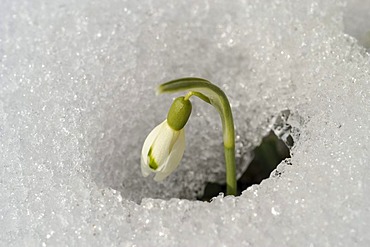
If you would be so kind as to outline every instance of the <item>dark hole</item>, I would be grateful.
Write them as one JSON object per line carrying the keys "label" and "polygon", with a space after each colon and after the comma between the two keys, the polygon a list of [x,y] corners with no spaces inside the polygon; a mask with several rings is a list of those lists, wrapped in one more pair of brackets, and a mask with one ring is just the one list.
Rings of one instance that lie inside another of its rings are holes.
{"label": "dark hole", "polygon": [[[259,184],[263,180],[269,177],[271,173],[277,166],[281,161],[285,159],[290,157],[289,150],[284,142],[282,141],[271,131],[267,136],[263,138],[261,145],[254,149],[254,158],[250,164],[247,169],[243,174],[237,181],[238,189],[238,195],[247,188],[255,184]],[[210,201],[214,197],[218,196],[220,192],[226,193],[226,184],[208,183],[205,188],[203,196],[196,199],[203,201]],[[288,138],[288,142],[293,142],[293,138]],[[288,143],[288,145],[291,144],[293,145],[293,143]]]}

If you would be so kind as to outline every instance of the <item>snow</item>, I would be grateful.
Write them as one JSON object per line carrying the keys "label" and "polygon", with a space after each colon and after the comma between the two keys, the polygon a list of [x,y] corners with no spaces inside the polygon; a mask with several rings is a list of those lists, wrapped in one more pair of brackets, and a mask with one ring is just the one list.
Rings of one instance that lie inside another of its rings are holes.
{"label": "snow", "polygon": [[[16,1],[4,0],[0,9],[0,161],[1,166],[0,187],[0,246],[156,246],[369,246],[370,240],[367,229],[370,225],[370,199],[365,195],[369,191],[370,131],[370,61],[367,42],[369,3],[360,1],[261,1],[139,1]],[[248,189],[240,197],[217,197],[211,203],[195,201],[196,196],[201,194],[206,181],[224,181],[221,125],[217,112],[199,100],[193,100],[193,113],[186,128],[187,149],[179,169],[161,184],[140,175],[140,151],[147,134],[163,120],[175,95],[155,96],[155,87],[161,83],[184,76],[203,77],[220,86],[230,99],[236,124],[238,172],[244,171],[252,157],[251,152],[272,128],[283,139],[290,135],[294,141],[290,159],[283,161],[267,180]]]}

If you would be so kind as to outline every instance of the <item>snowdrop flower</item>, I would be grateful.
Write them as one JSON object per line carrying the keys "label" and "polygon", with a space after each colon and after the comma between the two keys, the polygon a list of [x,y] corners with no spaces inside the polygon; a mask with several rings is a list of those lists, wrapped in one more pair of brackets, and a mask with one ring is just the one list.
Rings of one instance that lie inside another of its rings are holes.
{"label": "snowdrop flower", "polygon": [[153,129],[147,137],[142,148],[141,161],[141,170],[144,177],[146,177],[152,172],[156,173],[154,180],[157,181],[162,181],[174,171],[178,166],[182,158],[185,148],[185,132],[184,127],[190,115],[192,107],[190,101],[184,97],[180,97],[175,99],[168,113],[166,120]]}
{"label": "snowdrop flower", "polygon": [[184,127],[188,120],[191,113],[192,106],[190,102],[190,97],[195,96],[214,107],[218,112],[221,118],[223,134],[224,153],[226,169],[226,195],[236,195],[237,191],[235,157],[235,135],[233,118],[230,104],[226,95],[221,89],[207,80],[200,78],[190,78],[182,78],[170,81],[160,85],[157,89],[157,93],[171,93],[187,91],[186,97],[180,97],[175,99],[168,113],[166,120],[152,130],[146,139],[142,148],[141,161],[141,170],[144,177],[148,176],[151,172],[156,173],[154,180],[161,181],[171,174],[178,166],[182,158],[185,148],[185,136]]}

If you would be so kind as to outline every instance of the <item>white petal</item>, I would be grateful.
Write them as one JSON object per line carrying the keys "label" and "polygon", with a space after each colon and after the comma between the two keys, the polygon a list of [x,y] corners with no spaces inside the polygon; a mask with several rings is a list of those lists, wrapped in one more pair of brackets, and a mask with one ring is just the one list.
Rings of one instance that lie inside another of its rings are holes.
{"label": "white petal", "polygon": [[141,157],[141,168],[142,176],[147,177],[152,171],[146,163],[146,160],[143,159],[143,157]]}
{"label": "white petal", "polygon": [[165,122],[161,127],[156,139],[154,141],[151,147],[152,149],[151,156],[155,161],[158,166],[156,170],[156,171],[160,171],[163,170],[163,166],[170,154],[175,143],[179,136],[180,132],[174,130]]}
{"label": "white petal", "polygon": [[184,129],[183,129],[179,131],[179,134],[177,139],[175,142],[171,152],[169,156],[163,165],[161,170],[157,172],[154,178],[155,181],[161,181],[163,180],[173,172],[178,166],[181,160],[184,153],[185,147],[185,133]]}
{"label": "white petal", "polygon": [[142,175],[145,177],[149,175],[152,171],[149,167],[147,163],[147,158],[149,150],[154,141],[158,135],[159,132],[162,127],[163,124],[165,124],[166,120],[160,124],[153,129],[149,134],[144,142],[141,155],[141,167]]}
{"label": "white petal", "polygon": [[155,175],[154,179],[156,182],[160,182],[162,181],[170,175],[170,173],[159,172]]}

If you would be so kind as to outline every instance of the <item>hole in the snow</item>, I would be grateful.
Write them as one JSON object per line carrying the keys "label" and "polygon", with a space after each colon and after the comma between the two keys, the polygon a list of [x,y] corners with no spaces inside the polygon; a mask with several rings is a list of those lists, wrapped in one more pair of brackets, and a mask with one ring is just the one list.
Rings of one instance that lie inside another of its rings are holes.
{"label": "hole in the snow", "polygon": [[[290,157],[289,149],[283,141],[282,141],[271,131],[267,136],[263,138],[262,142],[259,146],[254,149],[254,158],[250,164],[247,169],[237,181],[238,189],[238,195],[247,188],[255,184],[259,184],[263,180],[269,177],[271,173],[277,166],[281,161],[285,159]],[[208,183],[205,188],[204,193],[202,197],[196,198],[199,200],[206,201],[210,201],[214,197],[218,196],[220,192],[225,193],[226,191],[226,184]],[[288,141],[294,141],[291,137]],[[288,143],[288,145],[291,144],[293,145],[293,143]]]}

